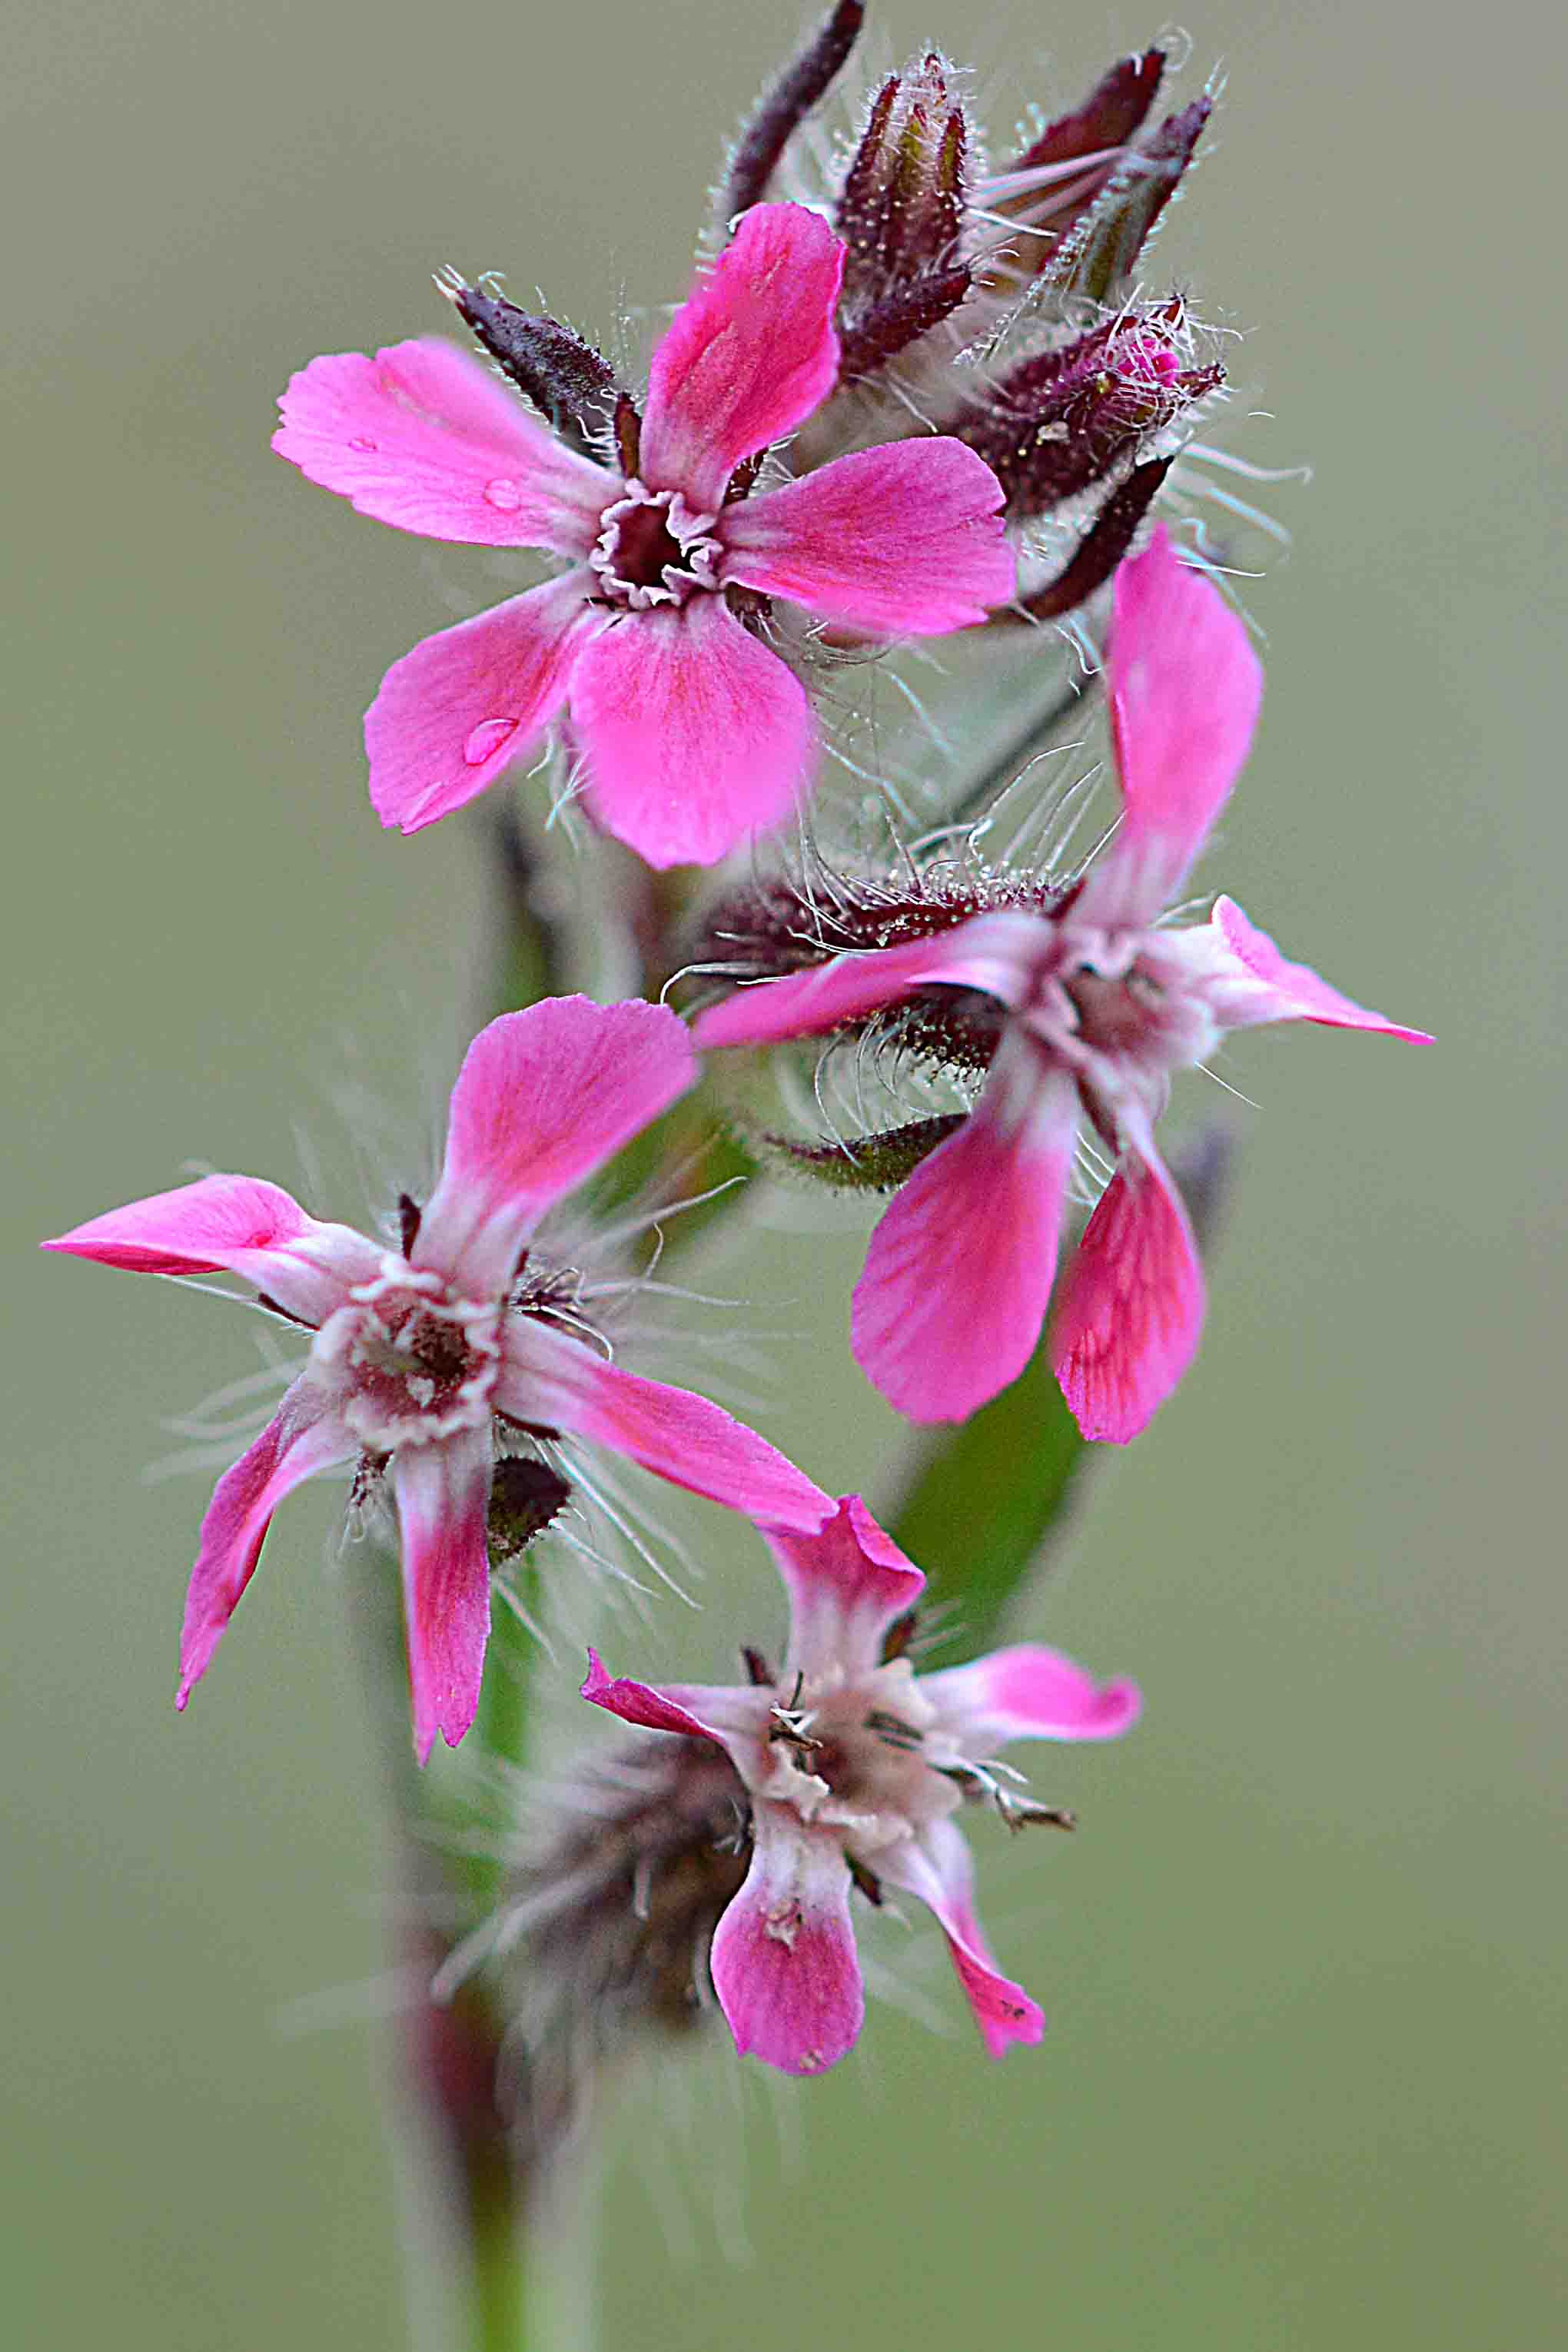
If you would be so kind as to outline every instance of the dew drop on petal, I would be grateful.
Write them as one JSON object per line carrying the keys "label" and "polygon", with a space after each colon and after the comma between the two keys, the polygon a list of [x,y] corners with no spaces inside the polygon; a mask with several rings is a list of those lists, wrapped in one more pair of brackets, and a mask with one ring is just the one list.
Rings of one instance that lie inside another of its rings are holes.
{"label": "dew drop on petal", "polygon": [[350,438],[348,446],[352,450],[361,454],[374,454],[378,446],[374,440],[367,437],[355,436]]}
{"label": "dew drop on petal", "polygon": [[486,484],[483,494],[486,501],[498,510],[504,512],[516,512],[523,502],[523,492],[516,481],[508,478],[496,478]]}
{"label": "dew drop on petal", "polygon": [[519,723],[515,719],[493,718],[479,722],[469,733],[463,746],[463,759],[468,766],[481,766],[493,757],[517,730]]}

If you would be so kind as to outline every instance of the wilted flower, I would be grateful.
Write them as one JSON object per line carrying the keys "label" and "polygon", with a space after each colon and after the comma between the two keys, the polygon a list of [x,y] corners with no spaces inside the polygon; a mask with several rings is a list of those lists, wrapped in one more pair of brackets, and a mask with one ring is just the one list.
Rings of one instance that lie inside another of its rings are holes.
{"label": "wilted flower", "polygon": [[583,997],[554,998],[492,1022],[471,1044],[454,1089],[443,1171],[424,1210],[405,1202],[401,1250],[310,1215],[282,1189],[257,1179],[222,1173],[109,1213],[43,1245],[115,1266],[165,1275],[237,1274],[283,1319],[315,1332],[308,1361],[265,1431],[218,1483],[205,1519],[184,1612],[179,1706],[205,1671],[255,1568],[273,1511],[289,1492],[317,1471],[357,1462],[359,1493],[389,1480],[399,1522],[416,1745],[423,1761],[438,1732],[455,1746],[475,1717],[489,1628],[491,1543],[505,1557],[551,1517],[567,1491],[543,1463],[516,1458],[514,1440],[567,1436],[606,1446],[679,1486],[771,1521],[815,1528],[832,1508],[828,1497],[762,1439],[701,1396],[632,1375],[603,1359],[527,1261],[540,1217],[691,1086],[696,1066],[687,1034],[672,1013],[640,1002],[604,1008]]}
{"label": "wilted flower", "polygon": [[711,1947],[711,1980],[739,2049],[794,2074],[817,2074],[847,2054],[863,2022],[863,1990],[849,1914],[852,1889],[879,1906],[887,1887],[912,1894],[934,1912],[989,2053],[1039,2040],[1045,2021],[1034,2001],[994,1967],[975,1916],[969,1848],[952,1816],[966,1800],[989,1800],[1012,1825],[1071,1820],[1026,1798],[994,1750],[1013,1738],[1100,1739],[1120,1735],[1138,1716],[1138,1689],[1126,1681],[1101,1685],[1059,1653],[1028,1643],[922,1676],[904,1654],[925,1579],[853,1496],[813,1535],[763,1528],[789,1594],[792,1629],[778,1674],[749,1651],[747,1686],[653,1685],[609,1676],[593,1653],[583,1696],[632,1724],[718,1744],[730,1757],[750,1798],[752,1857],[745,1883],[721,1916]]}
{"label": "wilted flower", "polygon": [[497,547],[544,547],[572,563],[563,574],[424,642],[391,669],[365,720],[373,801],[384,822],[411,833],[465,803],[498,779],[565,709],[594,816],[654,866],[710,862],[787,816],[808,789],[817,751],[807,688],[768,640],[774,597],[863,638],[938,635],[981,622],[1014,590],[995,478],[972,448],[934,436],[845,457],[803,479],[752,493],[757,460],[798,426],[838,381],[841,345],[833,323],[846,247],[820,218],[787,204],[752,210],[672,321],[655,353],[642,416],[600,357],[562,328],[455,280],[447,289],[508,374],[558,422],[554,436],[475,362],[437,340],[316,359],[289,384],[274,448],[365,514],[426,537]]}
{"label": "wilted flower", "polygon": [[1123,1443],[1137,1433],[1181,1379],[1197,1344],[1204,1309],[1203,1277],[1186,1213],[1152,1139],[1174,1070],[1203,1064],[1227,1029],[1298,1019],[1422,1039],[1341,995],[1305,966],[1292,963],[1224,897],[1205,925],[1163,929],[1162,910],[1176,899],[1244,761],[1254,729],[1263,678],[1242,626],[1211,584],[1180,562],[1163,532],[1117,575],[1108,687],[1124,814],[1107,853],[1065,892],[1037,891],[1038,905],[973,914],[961,894],[920,910],[920,936],[746,989],[698,1018],[698,1044],[720,1047],[853,1031],[876,1016],[915,1005],[920,1051],[941,1056],[947,1027],[957,1060],[982,1052],[989,1066],[983,1093],[967,1118],[942,1124],[876,1230],[854,1301],[853,1344],[863,1369],[894,1404],[918,1421],[962,1420],[1020,1373],[1037,1346],[1051,1290],[1080,1119],[1088,1121],[1118,1164],[1079,1244],[1053,1323],[1051,1362],[1086,1436]]}

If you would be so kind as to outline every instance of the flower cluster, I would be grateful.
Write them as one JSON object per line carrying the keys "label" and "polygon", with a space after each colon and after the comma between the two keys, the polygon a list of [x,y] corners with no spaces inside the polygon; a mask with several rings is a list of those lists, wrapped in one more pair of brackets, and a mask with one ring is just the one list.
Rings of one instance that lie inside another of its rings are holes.
{"label": "flower cluster", "polygon": [[[453,1088],[444,1161],[428,1199],[402,1198],[380,1237],[318,1218],[269,1181],[216,1174],[90,1219],[44,1246],[131,1272],[233,1277],[302,1351],[277,1412],[213,1492],[187,1591],[177,1705],[206,1672],[285,1496],[318,1471],[349,1470],[352,1505],[400,1559],[416,1755],[463,1740],[479,1716],[493,1596],[521,1552],[560,1535],[603,1447],[756,1527],[785,1582],[792,1621],[779,1665],[746,1648],[744,1684],[713,1687],[614,1678],[593,1652],[582,1697],[636,1728],[640,1745],[595,1817],[541,1838],[518,1913],[538,1926],[537,1972],[626,2025],[717,2000],[739,2048],[792,2074],[817,2074],[848,2053],[863,2019],[850,1903],[911,1895],[936,1916],[988,2050],[1039,2039],[1041,2011],[993,1962],[976,1919],[961,1810],[988,1804],[1013,1828],[1068,1818],[1030,1798],[994,1751],[1012,1739],[1105,1740],[1131,1727],[1140,1695],[1032,1643],[920,1674],[910,1649],[925,1579],[858,1496],[838,1500],[714,1401],[626,1370],[549,1235],[554,1207],[654,1137],[679,1103],[689,1135],[737,1118],[734,1048],[846,1052],[951,1082],[959,1107],[847,1139],[751,1139],[832,1182],[892,1190],[853,1299],[854,1354],[911,1422],[961,1423],[1018,1377],[1044,1344],[1084,1437],[1123,1444],[1143,1429],[1194,1356],[1205,1295],[1189,1216],[1154,1139],[1174,1072],[1205,1064],[1228,1030],[1289,1020],[1420,1037],[1344,998],[1220,898],[1205,921],[1172,919],[1252,743],[1263,682],[1244,624],[1151,510],[1195,415],[1224,383],[1182,299],[1142,292],[1145,245],[1194,158],[1209,98],[1155,121],[1164,51],[1122,59],[1079,105],[991,163],[956,71],[931,50],[870,90],[854,131],[826,160],[812,118],[853,51],[864,7],[841,0],[754,114],[729,160],[709,250],[635,392],[582,336],[452,272],[438,282],[486,358],[434,339],[314,359],[288,385],[275,447],[308,478],[405,532],[550,559],[541,583],[418,646],[388,673],[365,720],[374,807],[409,834],[466,804],[551,740],[595,824],[655,868],[710,866],[749,845],[751,875],[693,912],[700,875],[646,894],[652,949],[620,907],[585,907],[585,928],[625,930],[618,968],[668,974],[695,934],[703,991],[689,1022],[662,1003],[542,994],[476,1036]],[[1104,657],[1120,819],[1098,851],[1074,866],[979,866],[900,840],[875,871],[832,875],[780,840],[820,782],[822,677],[904,641],[964,634],[1034,655],[1028,628],[1089,604]],[[1058,1282],[1073,1202],[1102,1184]]]}

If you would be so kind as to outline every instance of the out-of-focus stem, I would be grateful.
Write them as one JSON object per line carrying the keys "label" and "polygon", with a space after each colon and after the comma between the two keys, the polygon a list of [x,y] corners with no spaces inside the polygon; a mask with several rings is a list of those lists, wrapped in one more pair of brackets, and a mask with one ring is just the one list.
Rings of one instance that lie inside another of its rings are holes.
{"label": "out-of-focus stem", "polygon": [[[415,2352],[590,2352],[592,2294],[587,2219],[577,2209],[586,2184],[579,2154],[531,2145],[503,2111],[499,2095],[503,2023],[484,1984],[473,1979],[442,2003],[426,1998],[426,1990],[476,1918],[476,1885],[459,1857],[446,1859],[432,1834],[443,1809],[436,1780],[420,1772],[412,1751],[398,1562],[390,1550],[368,1539],[353,1558],[352,1622],[388,1801],[394,1917],[410,1997],[398,2017],[390,2106]],[[508,1760],[521,1761],[527,1695],[499,1639],[486,1693],[492,1737],[503,1737]]]}

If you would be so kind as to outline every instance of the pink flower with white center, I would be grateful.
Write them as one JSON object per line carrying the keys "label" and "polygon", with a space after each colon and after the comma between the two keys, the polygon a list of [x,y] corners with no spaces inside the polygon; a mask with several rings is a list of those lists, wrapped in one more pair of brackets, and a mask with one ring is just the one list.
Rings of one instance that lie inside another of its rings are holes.
{"label": "pink flower with white center", "polygon": [[879,1905],[885,1886],[912,1894],[935,1914],[989,2053],[1040,2040],[1045,2021],[1035,2002],[994,1969],[973,1910],[971,1855],[952,1816],[966,1800],[989,1799],[1015,1828],[1037,1820],[1070,1827],[1070,1819],[1020,1794],[1016,1775],[994,1761],[996,1747],[1021,1737],[1079,1740],[1119,1737],[1141,1712],[1138,1687],[1124,1680],[1100,1685],[1071,1660],[1038,1644],[1005,1648],[962,1666],[918,1676],[903,1651],[925,1579],[853,1496],[815,1534],[763,1528],[788,1591],[792,1623],[782,1671],[775,1676],[749,1651],[750,1686],[658,1686],[609,1676],[594,1653],[582,1696],[633,1724],[716,1742],[728,1753],[751,1796],[752,1857],[746,1882],[720,1921],[711,1949],[712,1983],[739,2049],[793,2074],[816,2074],[843,2059],[859,2034],[865,2003],[849,1911],[852,1886]]}
{"label": "pink flower with white center", "polygon": [[1079,1244],[1053,1318],[1050,1360],[1085,1436],[1121,1444],[1137,1434],[1177,1384],[1195,1351],[1204,1313],[1204,1281],[1187,1215],[1152,1140],[1173,1070],[1204,1064],[1226,1030],[1296,1019],[1428,1041],[1347,1000],[1306,966],[1292,962],[1226,897],[1202,926],[1162,928],[1247,756],[1259,705],[1262,675],[1242,626],[1210,583],[1180,562],[1161,529],[1148,551],[1118,571],[1108,684],[1123,813],[1110,848],[1052,910],[982,912],[930,939],[838,957],[810,971],[758,983],[700,1016],[693,1032],[701,1046],[751,1045],[833,1033],[946,988],[984,992],[1005,1009],[999,1043],[973,1112],[917,1167],[877,1226],[854,1299],[852,1338],[858,1361],[893,1404],[918,1422],[961,1421],[1020,1374],[1037,1343],[1051,1295],[1080,1120],[1088,1120],[1119,1164]]}
{"label": "pink flower with white center", "polygon": [[390,670],[365,721],[373,803],[384,824],[412,833],[475,798],[567,710],[595,818],[652,865],[709,864],[788,815],[807,791],[817,752],[810,698],[796,673],[731,608],[782,597],[826,623],[873,638],[937,635],[980,623],[1013,593],[1015,565],[1003,538],[1001,489],[986,463],[952,437],[923,437],[846,457],[779,488],[748,497],[749,462],[792,433],[833,391],[841,356],[833,320],[847,250],[818,216],[792,204],[753,208],[675,317],[655,352],[635,469],[619,473],[563,446],[477,362],[434,339],[315,360],[289,383],[273,446],[309,477],[381,521],[440,541],[550,550],[572,565],[560,576],[424,642]]}
{"label": "pink flower with white center", "polygon": [[706,1399],[620,1370],[561,1324],[546,1286],[531,1294],[522,1269],[540,1217],[692,1085],[696,1062],[683,1024],[668,1010],[635,1001],[605,1008],[580,996],[549,1000],[492,1022],[471,1044],[454,1089],[443,1171],[422,1214],[408,1203],[401,1253],[342,1224],[318,1222],[279,1187],[244,1176],[218,1174],[107,1213],[43,1245],[113,1266],[163,1275],[237,1274],[284,1318],[315,1331],[309,1359],[271,1423],[217,1485],[205,1517],[185,1608],[177,1705],[183,1708],[207,1665],[255,1568],[274,1509],[289,1492],[318,1470],[358,1462],[362,1485],[388,1475],[399,1520],[416,1747],[424,1762],[438,1732],[455,1746],[476,1715],[489,1621],[489,1511],[498,1441],[510,1430],[602,1444],[685,1488],[763,1518],[810,1530],[832,1510],[830,1499],[763,1440]]}

